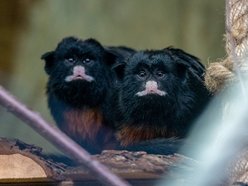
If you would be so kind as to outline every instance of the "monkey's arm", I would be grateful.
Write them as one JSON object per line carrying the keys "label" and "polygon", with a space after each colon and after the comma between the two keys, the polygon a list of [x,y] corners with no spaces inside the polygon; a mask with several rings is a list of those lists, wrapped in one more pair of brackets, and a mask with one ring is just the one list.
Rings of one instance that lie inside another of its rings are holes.
{"label": "monkey's arm", "polygon": [[[150,154],[171,155],[169,154],[177,153],[184,144],[185,146],[185,141],[187,141],[183,139],[171,138],[160,138],[156,139],[139,142],[135,144],[124,147],[119,145],[119,146],[115,148],[115,150],[119,150],[138,151],[144,151]],[[50,154],[46,156],[56,162],[60,162],[70,166],[76,166],[77,164],[76,162],[72,160],[68,157],[64,155],[58,155]]]}
{"label": "monkey's arm", "polygon": [[178,152],[180,148],[184,145],[185,140],[184,139],[170,138],[157,138],[159,139],[155,139],[139,142],[125,147],[123,146],[118,147],[118,150],[138,151],[144,151],[148,153],[149,154],[158,154],[165,155],[172,154]]}

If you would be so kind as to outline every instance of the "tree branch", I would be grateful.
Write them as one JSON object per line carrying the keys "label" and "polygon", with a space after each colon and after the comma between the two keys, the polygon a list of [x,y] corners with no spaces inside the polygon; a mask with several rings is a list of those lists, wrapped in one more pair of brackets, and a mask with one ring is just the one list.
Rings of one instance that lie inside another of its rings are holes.
{"label": "tree branch", "polygon": [[77,161],[78,163],[82,164],[89,169],[91,173],[96,175],[97,179],[101,182],[106,185],[117,186],[129,186],[129,184],[110,172],[108,169],[97,161],[91,158],[90,154],[80,146],[72,140],[57,128],[54,127],[50,124],[45,121],[39,114],[34,112],[30,110],[23,104],[18,101],[9,93],[2,87],[0,85],[0,104],[4,107],[10,112],[22,120],[26,123],[42,136],[53,144],[59,149],[70,157]]}

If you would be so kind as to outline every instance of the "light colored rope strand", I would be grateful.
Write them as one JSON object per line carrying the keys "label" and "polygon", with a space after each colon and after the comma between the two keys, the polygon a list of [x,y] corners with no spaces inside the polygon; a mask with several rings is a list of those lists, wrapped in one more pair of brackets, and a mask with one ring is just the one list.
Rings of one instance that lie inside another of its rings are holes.
{"label": "light colored rope strand", "polygon": [[242,72],[248,72],[248,63],[247,65],[248,57],[248,0],[226,0],[226,33],[225,37],[226,41],[226,46],[227,58],[221,61],[217,62],[211,63],[207,69],[205,76],[205,82],[207,87],[211,92],[215,93],[220,91],[231,82],[238,80],[236,71],[238,70]]}

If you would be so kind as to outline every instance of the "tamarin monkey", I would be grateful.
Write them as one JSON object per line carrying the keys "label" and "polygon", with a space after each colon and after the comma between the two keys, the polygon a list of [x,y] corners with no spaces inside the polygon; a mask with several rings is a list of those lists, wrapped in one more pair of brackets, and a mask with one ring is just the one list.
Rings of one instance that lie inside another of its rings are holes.
{"label": "tamarin monkey", "polygon": [[115,121],[117,129],[116,135],[122,149],[135,150],[143,150],[150,153],[165,154],[171,149],[175,149],[182,143],[182,139],[187,136],[192,124],[205,108],[211,97],[209,92],[203,84],[205,70],[204,66],[200,63],[199,59],[179,49],[169,47],[161,50],[148,50],[136,52],[127,59],[125,63],[118,65],[114,68],[119,80],[115,87],[113,102],[115,117]]}
{"label": "tamarin monkey", "polygon": [[[55,50],[50,52],[46,52],[42,57],[45,62],[45,70],[49,77],[47,85],[48,104],[51,112],[59,128],[81,145],[91,153],[99,153],[104,149],[116,149],[141,150],[157,154],[167,154],[175,152],[184,143],[180,138],[185,137],[193,121],[201,112],[210,98],[210,94],[203,84],[203,75],[205,71],[204,67],[197,58],[179,49],[169,48],[153,51],[143,51],[137,52],[129,47],[104,47],[97,41],[93,39],[81,40],[74,37],[67,37],[60,42]],[[120,145],[116,145],[116,135]],[[113,67],[116,73],[113,73],[112,68]],[[114,112],[114,119],[112,116]]]}
{"label": "tamarin monkey", "polygon": [[109,96],[112,90],[112,87],[116,80],[114,73],[110,67],[116,63],[118,58],[122,59],[135,51],[134,50],[126,47],[104,47],[97,41],[93,39],[82,40],[74,37],[67,37],[62,40],[54,51],[47,52],[40,57],[45,61],[45,70],[49,77],[47,85],[48,106],[49,106],[51,113],[58,127],[69,136],[91,153],[99,153],[104,149],[113,148],[112,145],[115,141],[112,121],[105,116],[109,116],[109,106],[108,102]]}

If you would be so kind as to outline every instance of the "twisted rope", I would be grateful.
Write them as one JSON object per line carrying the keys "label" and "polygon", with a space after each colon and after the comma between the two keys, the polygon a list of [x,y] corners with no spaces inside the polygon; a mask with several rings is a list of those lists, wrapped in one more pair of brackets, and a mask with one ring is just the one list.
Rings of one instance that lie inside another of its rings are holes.
{"label": "twisted rope", "polygon": [[241,72],[248,72],[248,66],[247,62],[248,58],[248,0],[226,0],[226,33],[225,37],[226,41],[226,48],[227,58],[221,61],[216,61],[218,62],[211,63],[207,69],[205,76],[205,83],[207,87],[212,93],[216,93],[222,90],[231,83],[238,80],[237,73],[237,69]]}

